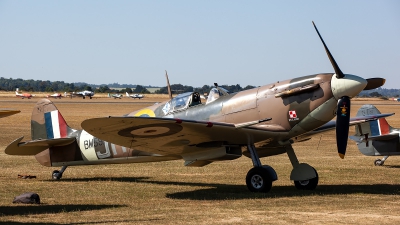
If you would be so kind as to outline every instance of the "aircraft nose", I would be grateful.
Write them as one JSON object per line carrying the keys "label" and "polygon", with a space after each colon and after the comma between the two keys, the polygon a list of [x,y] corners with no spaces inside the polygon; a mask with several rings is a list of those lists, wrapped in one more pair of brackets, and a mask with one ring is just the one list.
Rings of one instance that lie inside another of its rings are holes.
{"label": "aircraft nose", "polygon": [[341,97],[346,96],[350,97],[350,98],[354,97],[360,93],[366,86],[368,82],[364,79],[361,77],[349,74],[344,74],[344,77],[340,78],[337,78],[336,75],[332,75],[331,85],[332,91],[335,98],[335,99],[339,100]]}

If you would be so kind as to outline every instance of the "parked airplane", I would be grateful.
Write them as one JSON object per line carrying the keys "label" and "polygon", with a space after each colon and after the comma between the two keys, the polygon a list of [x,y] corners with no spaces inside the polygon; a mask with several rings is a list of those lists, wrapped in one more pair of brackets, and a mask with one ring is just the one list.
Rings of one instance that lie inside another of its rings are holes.
{"label": "parked airplane", "polygon": [[118,98],[120,99],[124,96],[121,94],[116,94],[110,95],[110,93],[108,93],[108,97],[110,98],[114,98],[114,99]]}
{"label": "parked airplane", "polygon": [[[278,179],[276,172],[271,166],[261,164],[260,158],[286,153],[293,167],[290,178],[298,189],[315,189],[318,183],[318,172],[308,164],[299,162],[292,146],[298,136],[314,130],[334,118],[337,113],[336,134],[339,157],[343,158],[346,151],[350,117],[350,99],[362,91],[382,86],[385,79],[378,78],[366,80],[355,75],[343,74],[314,25],[334,69],[336,73],[325,73],[300,77],[231,94],[216,85],[209,93],[206,103],[202,102],[198,92],[183,93],[167,101],[138,110],[122,117],[93,118],[83,121],[81,125],[84,130],[71,129],[53,103],[46,99],[40,100],[34,108],[31,121],[32,141],[20,142],[24,137],[17,138],[4,150],[8,155],[34,155],[43,166],[62,166],[61,171],[55,170],[52,175],[53,179],[60,179],[68,166],[116,163],[130,163],[175,160],[184,160],[184,166],[200,167],[218,161],[236,159],[244,155],[252,159],[253,165],[246,177],[246,184],[249,190],[255,192],[268,192],[272,186],[272,182]],[[364,122],[369,118],[362,118],[360,122]]]}
{"label": "parked airplane", "polygon": [[[361,153],[368,156],[385,156],[381,159],[376,159],[373,163],[377,166],[382,166],[389,156],[396,155],[400,155],[400,141],[399,137],[400,133],[400,129],[391,127],[388,123],[384,117],[380,119],[375,121],[371,121],[367,123],[357,125],[355,129],[355,134],[349,138],[356,142],[358,148]],[[357,116],[365,116],[377,114],[380,114],[380,112],[375,106],[371,105],[363,105],[357,113]]]}
{"label": "parked airplane", "polygon": [[129,95],[128,91],[127,93],[126,91],[126,96],[129,97],[133,98],[133,99],[137,98],[140,99],[144,97],[144,95],[140,94],[135,94]]}
{"label": "parked airplane", "polygon": [[86,98],[84,97],[89,97],[91,100],[94,95],[94,92],[92,91],[85,90],[85,91],[74,93],[72,94],[78,96],[83,97],[84,100]]}
{"label": "parked airplane", "polygon": [[19,93],[18,91],[14,92],[16,93],[16,97],[21,97],[22,99],[26,98],[31,99],[29,98],[36,96],[29,93]]}
{"label": "parked airplane", "polygon": [[0,109],[0,118],[10,116],[18,113],[22,111],[19,110],[11,109]]}
{"label": "parked airplane", "polygon": [[61,99],[62,97],[66,97],[67,93],[66,95],[66,91],[63,96],[61,93],[56,93],[49,95],[47,95],[47,98],[52,97],[56,99],[58,98]]}
{"label": "parked airplane", "polygon": [[390,100],[396,101],[400,102],[400,98],[391,98]]}

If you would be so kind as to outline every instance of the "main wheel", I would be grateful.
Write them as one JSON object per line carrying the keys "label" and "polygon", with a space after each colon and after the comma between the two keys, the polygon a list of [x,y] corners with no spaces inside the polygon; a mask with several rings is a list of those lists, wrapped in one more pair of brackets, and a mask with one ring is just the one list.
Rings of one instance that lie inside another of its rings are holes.
{"label": "main wheel", "polygon": [[316,177],[308,180],[298,181],[294,181],[295,187],[300,190],[313,190],[317,187],[319,179],[319,177],[317,172],[314,168],[315,174],[316,172]]}
{"label": "main wheel", "polygon": [[377,159],[374,161],[374,165],[377,166],[383,166],[384,163],[385,162],[380,159]]}
{"label": "main wheel", "polygon": [[262,167],[255,167],[251,169],[250,169],[246,177],[246,184],[248,188],[251,192],[268,192],[271,190],[272,184],[272,180],[271,178],[268,170]]}
{"label": "main wheel", "polygon": [[52,178],[53,180],[57,180],[61,179],[62,175],[63,174],[58,171],[59,170],[54,170],[52,173]]}

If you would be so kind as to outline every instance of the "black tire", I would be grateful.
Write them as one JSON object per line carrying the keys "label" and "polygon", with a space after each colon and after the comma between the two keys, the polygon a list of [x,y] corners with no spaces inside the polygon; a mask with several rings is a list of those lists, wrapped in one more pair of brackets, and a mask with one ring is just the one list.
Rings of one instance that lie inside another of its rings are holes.
{"label": "black tire", "polygon": [[53,180],[57,180],[61,179],[62,175],[63,174],[58,171],[59,170],[54,170],[52,173],[52,178]]}
{"label": "black tire", "polygon": [[384,162],[380,159],[376,159],[374,162],[374,165],[377,166],[383,166]]}
{"label": "black tire", "polygon": [[316,172],[316,177],[308,180],[298,181],[294,181],[295,187],[300,190],[313,190],[317,187],[319,179],[319,177],[317,172],[314,168],[315,174]]}
{"label": "black tire", "polygon": [[263,192],[265,193],[270,191],[272,186],[272,180],[270,176],[269,172],[267,169],[260,167],[255,167],[251,169],[250,169],[246,177],[246,184],[248,188],[251,192]]}

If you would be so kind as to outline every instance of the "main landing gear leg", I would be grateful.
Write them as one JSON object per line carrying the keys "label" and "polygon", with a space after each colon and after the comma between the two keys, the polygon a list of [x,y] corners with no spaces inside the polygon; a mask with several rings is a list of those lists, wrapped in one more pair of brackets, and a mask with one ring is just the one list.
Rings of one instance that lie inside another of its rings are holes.
{"label": "main landing gear leg", "polygon": [[384,164],[384,163],[389,156],[385,156],[381,159],[377,159],[374,161],[374,165],[377,166],[383,166]]}
{"label": "main landing gear leg", "polygon": [[269,192],[272,186],[272,182],[276,180],[277,180],[277,175],[274,169],[271,167],[267,165],[262,165],[259,158],[255,147],[254,144],[249,144],[247,147],[250,153],[253,164],[253,168],[248,171],[246,178],[246,184],[248,188],[251,192]]}
{"label": "main landing gear leg", "polygon": [[318,184],[318,174],[316,170],[312,167],[309,165],[305,163],[299,163],[299,162],[295,153],[291,145],[287,145],[285,148],[288,156],[290,160],[293,167],[293,169],[290,176],[290,179],[293,180],[296,188],[302,190],[314,190]]}
{"label": "main landing gear leg", "polygon": [[63,166],[60,171],[56,170],[55,169],[52,173],[52,179],[57,180],[61,179],[64,171],[66,170],[67,166]]}

